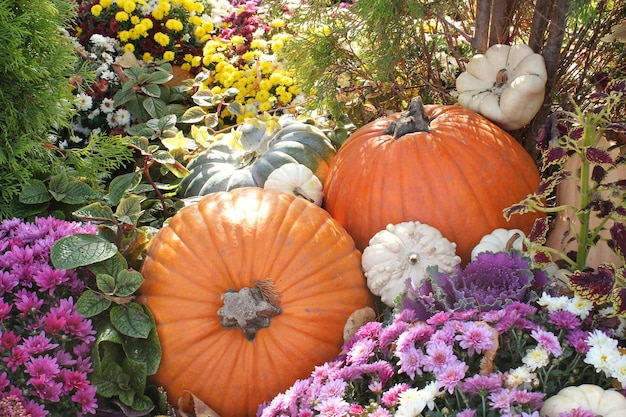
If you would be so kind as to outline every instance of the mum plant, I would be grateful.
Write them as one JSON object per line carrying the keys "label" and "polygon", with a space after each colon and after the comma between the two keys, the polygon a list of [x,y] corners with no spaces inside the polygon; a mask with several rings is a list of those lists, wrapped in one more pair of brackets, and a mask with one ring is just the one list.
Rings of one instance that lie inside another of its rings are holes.
{"label": "mum plant", "polygon": [[[422,282],[423,288],[410,288],[402,303],[384,320],[371,322],[360,328],[337,359],[317,367],[308,379],[297,381],[292,387],[259,408],[258,416],[307,415],[469,417],[514,416],[537,417],[544,401],[564,387],[584,383],[595,384],[608,388],[614,383],[624,384],[626,380],[626,358],[619,352],[618,343],[624,336],[624,328],[616,319],[581,297],[555,294],[544,273],[534,270],[530,258],[522,256],[519,251],[481,254],[463,270],[450,274],[439,274],[436,267],[430,267],[431,278]],[[561,417],[579,416],[590,410],[576,410]],[[494,263],[504,267],[497,271],[493,267]],[[494,291],[492,285],[505,291]]]}
{"label": "mum plant", "polygon": [[125,51],[133,53],[146,63],[155,60],[165,60],[180,66],[185,70],[190,71],[200,66],[202,46],[207,39],[206,35],[214,31],[213,23],[207,18],[203,17],[205,11],[210,11],[209,3],[199,0],[152,0],[148,1],[126,0],[84,0],[79,2],[78,13],[82,17],[75,31],[82,45],[87,45],[91,40],[93,33],[118,40],[121,48]]}
{"label": "mum plant", "polygon": [[96,413],[96,388],[91,381],[93,366],[91,355],[96,333],[91,321],[78,311],[77,300],[86,288],[85,275],[79,270],[58,269],[52,265],[51,253],[54,243],[64,237],[78,233],[91,235],[96,232],[93,226],[46,217],[36,219],[33,223],[18,219],[3,220],[0,224],[0,397],[2,415],[38,417],[60,415],[87,415]]}

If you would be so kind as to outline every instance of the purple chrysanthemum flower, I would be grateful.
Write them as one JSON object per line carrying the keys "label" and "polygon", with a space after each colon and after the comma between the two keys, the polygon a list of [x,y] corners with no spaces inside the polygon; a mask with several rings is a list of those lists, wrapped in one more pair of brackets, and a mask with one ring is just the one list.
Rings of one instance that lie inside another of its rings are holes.
{"label": "purple chrysanthemum flower", "polygon": [[68,222],[50,217],[36,219],[32,224],[18,218],[0,222],[0,315],[3,324],[0,333],[0,398],[17,394],[30,417],[42,417],[52,415],[78,415],[95,414],[96,406],[95,389],[87,378],[92,371],[91,352],[96,336],[90,320],[86,320],[77,310],[74,299],[81,295],[86,285],[75,270],[58,270],[51,265],[50,253],[52,246],[59,238],[77,233],[96,233],[95,227],[74,222]]}
{"label": "purple chrysanthemum flower", "polygon": [[557,336],[550,332],[543,330],[533,330],[530,335],[545,349],[549,352],[555,357],[559,357],[563,352],[562,348],[558,339]]}
{"label": "purple chrysanthemum flower", "polygon": [[501,389],[503,385],[503,376],[499,373],[491,373],[484,375],[478,374],[465,379],[461,384],[461,391],[474,395],[480,395],[484,396],[493,391]]}
{"label": "purple chrysanthemum flower", "polygon": [[581,325],[581,320],[573,312],[562,310],[549,313],[549,323],[555,325],[557,329],[562,329],[571,330],[579,328]]}
{"label": "purple chrysanthemum flower", "polygon": [[472,321],[468,322],[464,322],[462,326],[462,332],[455,337],[461,347],[467,350],[469,356],[471,357],[475,352],[480,353],[493,349],[495,344],[494,339],[497,335],[496,331],[490,327],[484,324]]}
{"label": "purple chrysanthemum flower", "polygon": [[476,309],[484,312],[501,308],[513,302],[526,302],[536,297],[536,293],[544,289],[549,283],[547,274],[543,271],[532,269],[530,260],[522,255],[519,251],[493,253],[487,252],[479,254],[475,260],[466,265],[465,270],[458,266],[452,274],[441,273],[436,266],[432,266],[427,269],[429,276],[416,287],[409,284],[407,295],[403,299],[404,308],[415,310],[419,318],[424,320],[440,311],[465,311]]}
{"label": "purple chrysanthemum flower", "polygon": [[569,411],[563,412],[562,412],[557,416],[559,417],[596,417],[596,413],[590,410],[585,409],[581,408],[576,408]]}

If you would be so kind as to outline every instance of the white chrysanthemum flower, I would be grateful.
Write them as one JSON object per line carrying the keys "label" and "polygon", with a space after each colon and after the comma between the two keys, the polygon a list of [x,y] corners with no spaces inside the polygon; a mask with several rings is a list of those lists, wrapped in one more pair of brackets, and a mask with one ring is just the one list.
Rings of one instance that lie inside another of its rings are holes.
{"label": "white chrysanthemum flower", "polygon": [[75,100],[76,106],[78,111],[86,111],[91,109],[93,104],[93,98],[89,95],[83,92],[77,94]]}
{"label": "white chrysanthemum flower", "polygon": [[399,394],[399,405],[395,413],[395,417],[415,417],[419,416],[426,406],[426,400],[417,388],[411,388]]}
{"label": "white chrysanthemum flower", "polygon": [[117,44],[117,42],[115,39],[98,34],[93,34],[90,39],[90,42],[95,46],[103,49],[110,52],[115,52],[115,48]]}
{"label": "white chrysanthemum flower", "polygon": [[115,80],[117,76],[114,71],[108,69],[103,71],[100,74],[100,78],[106,80],[106,81],[110,81]]}
{"label": "white chrysanthemum flower", "polygon": [[611,338],[601,331],[595,330],[587,337],[587,343],[590,347],[585,356],[584,362],[593,365],[598,372],[604,372],[608,377],[612,374],[614,369],[615,363],[622,360],[622,356],[618,348],[618,344],[617,340]]}
{"label": "white chrysanthemum flower", "polygon": [[620,354],[618,358],[617,357],[612,365],[611,377],[615,378],[622,386],[626,386],[626,355],[622,355]]}
{"label": "white chrysanthemum flower", "polygon": [[549,353],[546,349],[539,345],[536,347],[527,351],[525,356],[521,361],[528,367],[530,371],[534,371],[537,369],[542,368],[548,365],[550,360]]}
{"label": "white chrysanthemum flower", "polygon": [[569,297],[565,296],[561,296],[555,297],[550,295],[545,292],[543,292],[541,296],[537,302],[540,306],[546,307],[546,309],[550,312],[565,310],[569,301]]}
{"label": "white chrysanthemum flower", "polygon": [[101,103],[100,105],[100,109],[102,113],[106,114],[111,113],[115,110],[114,100],[110,98],[104,98]]}
{"label": "white chrysanthemum flower", "polygon": [[536,378],[536,374],[532,372],[527,366],[523,365],[519,367],[511,370],[506,374],[505,381],[505,387],[513,388],[525,385],[532,384],[533,380]]}
{"label": "white chrysanthemum flower", "polygon": [[617,340],[610,337],[602,331],[596,329],[596,330],[592,331],[587,338],[587,344],[591,347],[597,347],[595,346],[604,347],[609,347],[615,349],[617,349],[618,344]]}
{"label": "white chrysanthemum flower", "polygon": [[108,64],[112,64],[114,62],[114,58],[111,54],[107,53],[102,53],[101,56],[102,60],[106,63]]}
{"label": "white chrysanthemum flower", "polygon": [[578,295],[574,295],[569,301],[564,309],[576,315],[583,320],[587,318],[594,306],[593,302],[590,301],[583,298]]}

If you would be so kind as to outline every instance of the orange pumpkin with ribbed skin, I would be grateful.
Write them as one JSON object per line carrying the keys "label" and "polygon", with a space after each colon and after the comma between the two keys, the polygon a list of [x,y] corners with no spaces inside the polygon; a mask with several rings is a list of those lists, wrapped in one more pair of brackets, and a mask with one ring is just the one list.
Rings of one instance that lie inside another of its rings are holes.
{"label": "orange pumpkin with ribbed skin", "polygon": [[507,222],[503,215],[503,209],[518,202],[536,189],[540,181],[539,172],[533,159],[513,137],[477,113],[458,106],[430,105],[423,106],[420,99],[412,100],[407,112],[393,114],[369,123],[353,133],[338,151],[324,185],[324,208],[339,221],[354,239],[358,249],[363,250],[375,234],[387,225],[410,221],[418,221],[436,228],[449,240],[457,244],[457,253],[467,264],[472,249],[483,236],[498,228],[517,228],[528,234],[538,214],[517,215]]}
{"label": "orange pumpkin with ribbed skin", "polygon": [[297,379],[306,378],[315,367],[333,359],[340,353],[345,322],[354,311],[371,305],[372,299],[360,266],[360,253],[345,230],[319,206],[285,192],[255,188],[240,188],[232,191],[214,193],[181,210],[152,240],[141,271],[145,279],[140,291],[140,301],[146,304],[154,315],[162,348],[162,360],[154,381],[165,388],[173,405],[188,390],[223,417],[254,416],[259,405],[290,387]]}

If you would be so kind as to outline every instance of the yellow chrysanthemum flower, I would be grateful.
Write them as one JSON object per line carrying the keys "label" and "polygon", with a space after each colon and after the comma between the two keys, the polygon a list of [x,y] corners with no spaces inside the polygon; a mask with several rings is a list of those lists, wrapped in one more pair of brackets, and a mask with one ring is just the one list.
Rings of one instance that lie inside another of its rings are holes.
{"label": "yellow chrysanthemum flower", "polygon": [[100,0],[99,2],[100,6],[101,6],[105,9],[109,8],[112,5],[113,1],[114,0]]}
{"label": "yellow chrysanthemum flower", "polygon": [[145,52],[142,56],[142,60],[147,63],[151,62],[155,59],[154,58],[149,52]]}
{"label": "yellow chrysanthemum flower", "polygon": [[173,61],[175,58],[175,53],[172,51],[165,51],[163,54],[163,59],[169,61]]}
{"label": "yellow chrysanthemum flower", "polygon": [[194,67],[198,67],[201,65],[202,61],[202,57],[198,56],[194,56],[191,62],[191,66]]}
{"label": "yellow chrysanthemum flower", "polygon": [[170,37],[167,35],[161,32],[157,32],[153,37],[156,42],[160,45],[165,47],[165,46],[169,45],[170,41]]}
{"label": "yellow chrysanthemum flower", "polygon": [[115,16],[115,20],[119,22],[124,22],[129,20],[129,14],[124,11],[118,11]]}
{"label": "yellow chrysanthemum flower", "polygon": [[131,13],[136,9],[136,5],[134,1],[125,1],[123,7],[124,11],[129,14],[133,14]]}
{"label": "yellow chrysanthemum flower", "polygon": [[130,22],[135,25],[139,24],[141,20],[139,16],[133,15],[132,15],[130,19]]}
{"label": "yellow chrysanthemum flower", "polygon": [[273,20],[272,21],[270,24],[273,28],[280,28],[285,27],[286,24],[284,20],[282,19],[277,18]]}
{"label": "yellow chrysanthemum flower", "polygon": [[189,63],[182,63],[180,66],[183,71],[190,71],[192,67],[191,66]]}
{"label": "yellow chrysanthemum flower", "polygon": [[267,43],[265,40],[259,39],[254,39],[250,44],[250,48],[253,49],[266,50],[267,48]]}
{"label": "yellow chrysanthemum flower", "polygon": [[242,36],[238,35],[235,35],[231,37],[230,42],[234,45],[240,45],[244,44],[245,40],[246,39]]}
{"label": "yellow chrysanthemum flower", "polygon": [[127,52],[131,52],[131,53],[135,51],[135,47],[132,43],[128,43],[124,45],[124,51]]}
{"label": "yellow chrysanthemum flower", "polygon": [[264,101],[266,102],[262,102],[259,106],[259,111],[264,112],[268,111],[272,108],[272,104],[268,101]]}
{"label": "yellow chrysanthemum flower", "polygon": [[96,4],[91,7],[91,14],[95,16],[96,17],[100,16],[101,13],[103,9],[102,5]]}
{"label": "yellow chrysanthemum flower", "polygon": [[128,42],[131,38],[131,32],[129,31],[125,31],[119,31],[117,35],[120,41],[123,42]]}
{"label": "yellow chrysanthemum flower", "polygon": [[141,25],[145,26],[148,30],[152,29],[154,25],[152,20],[148,18],[145,18],[141,20]]}
{"label": "yellow chrysanthemum flower", "polygon": [[169,29],[175,31],[180,31],[184,28],[183,24],[180,20],[176,19],[168,19],[165,26]]}

